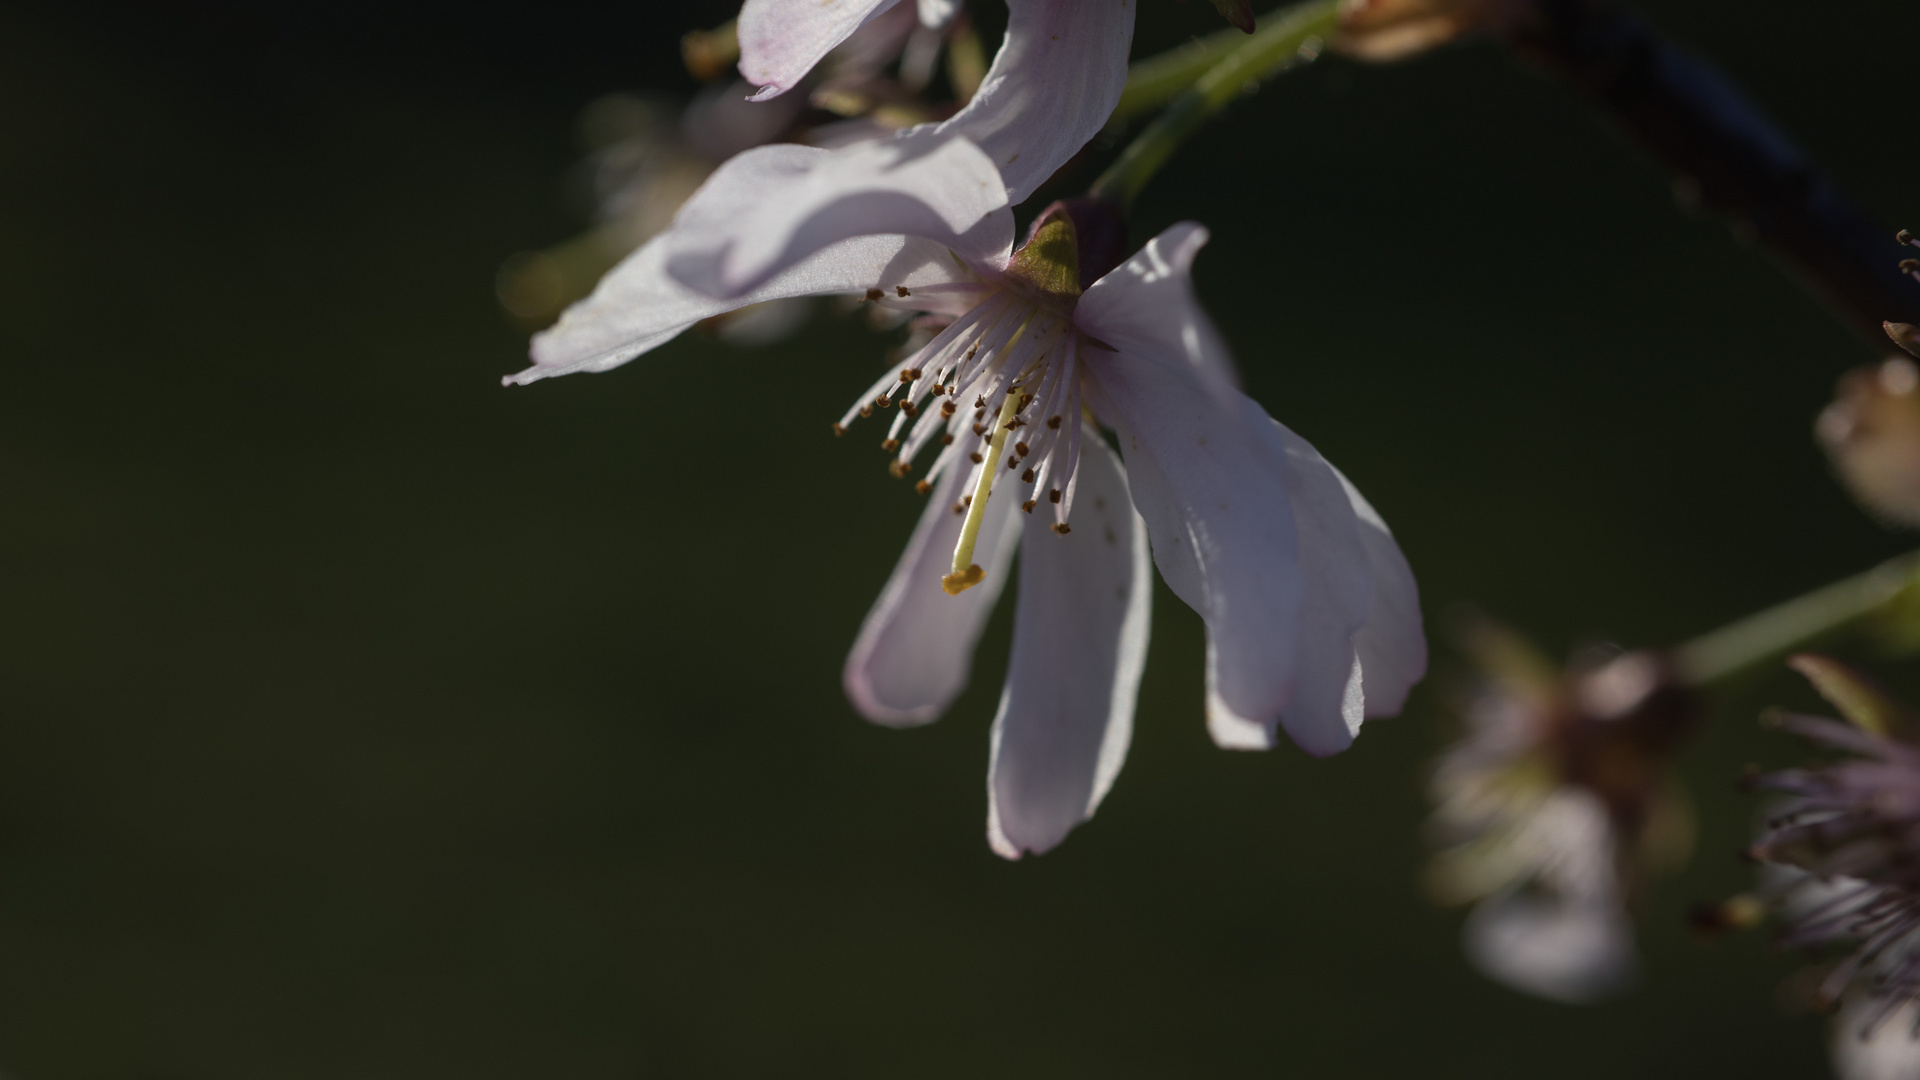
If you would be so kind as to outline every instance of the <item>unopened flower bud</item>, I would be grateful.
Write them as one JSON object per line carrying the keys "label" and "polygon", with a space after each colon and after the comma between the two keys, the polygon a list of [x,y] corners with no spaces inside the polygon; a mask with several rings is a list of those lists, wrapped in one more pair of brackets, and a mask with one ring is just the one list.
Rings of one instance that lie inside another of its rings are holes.
{"label": "unopened flower bud", "polygon": [[1920,357],[1920,327],[1913,324],[1887,321],[1882,325],[1889,338],[1910,354]]}
{"label": "unopened flower bud", "polygon": [[1920,369],[1905,356],[1895,356],[1876,366],[1856,369],[1841,377],[1834,402],[1821,412],[1815,426],[1816,435],[1849,490],[1869,511],[1895,524],[1920,528]]}
{"label": "unopened flower bud", "polygon": [[1349,56],[1370,62],[1390,62],[1405,59],[1470,34],[1500,29],[1511,22],[1524,6],[1521,0],[1343,0],[1335,49]]}

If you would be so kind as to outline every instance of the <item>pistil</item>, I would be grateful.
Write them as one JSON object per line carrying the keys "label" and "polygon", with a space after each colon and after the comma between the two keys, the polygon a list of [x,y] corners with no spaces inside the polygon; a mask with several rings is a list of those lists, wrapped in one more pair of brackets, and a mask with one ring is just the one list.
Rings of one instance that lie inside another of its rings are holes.
{"label": "pistil", "polygon": [[1014,417],[1022,399],[1011,385],[1005,393],[971,499],[952,561],[952,572],[941,579],[942,588],[950,595],[957,595],[984,580],[984,570],[973,561],[973,554],[988,501]]}

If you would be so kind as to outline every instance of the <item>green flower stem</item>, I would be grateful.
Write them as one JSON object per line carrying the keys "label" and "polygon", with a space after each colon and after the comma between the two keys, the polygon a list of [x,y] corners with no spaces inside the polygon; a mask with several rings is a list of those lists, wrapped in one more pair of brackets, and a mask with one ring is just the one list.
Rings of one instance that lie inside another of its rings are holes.
{"label": "green flower stem", "polygon": [[1131,94],[1138,101],[1154,101],[1153,95],[1170,95],[1185,75],[1204,66],[1191,83],[1124,151],[1119,159],[1091,185],[1090,196],[1127,207],[1182,142],[1211,117],[1255,84],[1287,68],[1310,42],[1330,36],[1337,26],[1338,0],[1311,0],[1266,15],[1253,35],[1236,35],[1238,43],[1227,49],[1223,38],[1216,56],[1213,37],[1136,65],[1121,103],[1125,107]]}
{"label": "green flower stem", "polygon": [[[1209,69],[1248,40],[1249,36],[1235,28],[1229,27],[1131,65],[1125,87],[1113,114],[1115,119],[1128,119],[1162,106],[1186,90]],[[1259,20],[1264,23],[1275,16],[1269,15]]]}
{"label": "green flower stem", "polygon": [[1920,584],[1920,551],[1894,558],[1865,572],[1825,586],[1693,639],[1671,652],[1680,678],[1693,686],[1720,681],[1800,649],[1891,607],[1894,601]]}

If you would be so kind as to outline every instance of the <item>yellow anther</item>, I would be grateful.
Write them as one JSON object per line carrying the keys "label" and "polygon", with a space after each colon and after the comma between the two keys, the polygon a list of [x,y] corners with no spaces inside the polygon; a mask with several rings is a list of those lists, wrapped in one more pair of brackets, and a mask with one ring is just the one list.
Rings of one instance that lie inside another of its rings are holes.
{"label": "yellow anther", "polygon": [[964,571],[960,571],[944,576],[941,580],[942,588],[947,594],[956,596],[984,580],[984,570],[976,564],[972,564]]}

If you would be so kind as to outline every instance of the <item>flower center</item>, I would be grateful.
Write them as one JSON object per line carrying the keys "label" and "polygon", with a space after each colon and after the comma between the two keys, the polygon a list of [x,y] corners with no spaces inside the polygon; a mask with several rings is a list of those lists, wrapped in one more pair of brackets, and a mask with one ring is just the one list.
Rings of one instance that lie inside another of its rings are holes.
{"label": "flower center", "polygon": [[1055,532],[1066,535],[1074,492],[1083,409],[1080,362],[1087,343],[1072,322],[1072,308],[1080,293],[1072,224],[1063,217],[1044,222],[1027,245],[1013,257],[1005,279],[984,293],[980,302],[875,383],[834,426],[836,434],[875,409],[899,408],[882,445],[894,458],[889,469],[896,478],[908,475],[918,454],[937,440],[942,448],[916,489],[926,495],[951,472],[966,470],[951,512],[965,517],[943,588],[954,596],[984,579],[985,571],[974,560],[976,543],[995,485],[1023,484],[1022,510],[1032,514],[1043,492],[1053,511]]}

